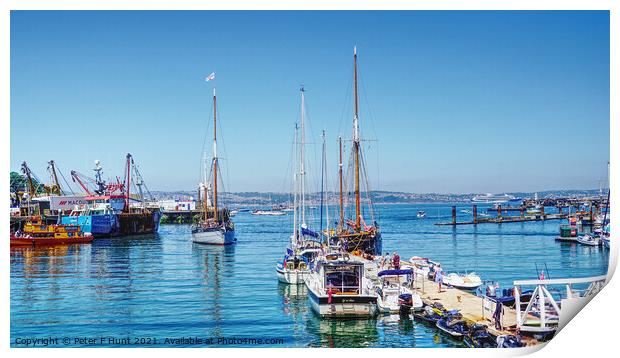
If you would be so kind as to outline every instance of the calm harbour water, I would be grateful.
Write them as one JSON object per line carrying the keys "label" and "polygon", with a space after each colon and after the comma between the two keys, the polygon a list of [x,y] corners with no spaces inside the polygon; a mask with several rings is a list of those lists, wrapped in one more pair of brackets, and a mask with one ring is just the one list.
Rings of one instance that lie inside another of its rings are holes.
{"label": "calm harbour water", "polygon": [[[396,316],[380,317],[374,320],[320,320],[314,315],[307,300],[305,286],[287,286],[276,282],[275,261],[281,259],[291,231],[292,213],[281,217],[253,216],[244,211],[235,217],[237,244],[230,247],[210,247],[192,244],[189,225],[162,225],[157,235],[96,240],[92,245],[11,250],[10,272],[11,296],[11,345],[17,348],[16,339],[53,337],[70,338],[70,346],[85,346],[74,341],[75,337],[129,339],[132,347],[135,338],[149,338],[161,346],[166,338],[198,337],[205,338],[243,338],[282,339],[282,343],[270,344],[275,347],[457,347],[462,345],[438,333],[436,329],[410,320],[401,320]],[[441,262],[445,272],[475,271],[485,280],[498,281],[503,288],[512,287],[512,280],[536,278],[536,265],[540,268],[546,264],[550,278],[582,277],[606,274],[608,265],[608,251],[599,248],[554,242],[560,221],[496,224],[454,227],[432,225],[438,221],[450,221],[450,205],[378,205],[384,252],[397,251],[403,259],[413,256],[429,257]],[[416,218],[417,210],[426,210],[427,219]],[[61,340],[57,346],[66,347]],[[458,213],[464,219],[469,215]]]}

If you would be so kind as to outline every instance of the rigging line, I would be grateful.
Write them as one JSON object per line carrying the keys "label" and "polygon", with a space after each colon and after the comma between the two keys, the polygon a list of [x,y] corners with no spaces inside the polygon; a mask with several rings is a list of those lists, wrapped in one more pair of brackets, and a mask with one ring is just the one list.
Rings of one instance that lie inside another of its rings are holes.
{"label": "rigging line", "polygon": [[207,138],[210,132],[209,131],[211,120],[212,122],[212,101],[209,101],[211,104],[209,107],[207,122],[207,127],[203,134],[203,138],[202,145],[200,153],[200,164],[198,167],[198,178],[199,178],[198,182],[201,182],[203,179],[204,167],[206,163],[207,156],[206,155],[206,146]]}
{"label": "rigging line", "polygon": [[57,172],[58,172],[71,193],[72,195],[76,195],[75,194],[72,188],[69,184],[65,177],[64,176],[62,172],[58,166],[57,164],[56,167]]}
{"label": "rigging line", "polygon": [[366,195],[368,202],[368,206],[370,213],[371,217],[372,225],[374,225],[375,219],[374,212],[374,208],[371,189],[368,181],[368,177],[366,172],[366,168],[365,157],[361,152],[360,155],[362,167],[363,176],[366,188]]}
{"label": "rigging line", "polygon": [[368,117],[373,133],[376,139],[378,136],[378,132],[376,131],[374,114],[370,105],[370,103],[368,100],[367,92],[368,92],[366,88],[363,76],[361,74],[360,67],[358,63],[358,75],[359,81],[361,84],[363,91],[362,91],[364,99],[366,106],[366,111],[368,114],[367,118]]}
{"label": "rigging line", "polygon": [[[344,101],[342,107],[340,118],[338,122],[338,129],[337,133],[341,136],[344,137],[342,132],[343,128],[348,127],[343,125],[345,122],[345,113],[349,113],[352,111],[349,111],[351,104],[351,100],[353,88],[353,76],[347,75],[346,77],[348,78],[347,85],[345,91],[345,96]],[[353,72],[353,65],[350,65],[348,74],[349,73]],[[349,123],[349,120],[346,120],[346,123]]]}

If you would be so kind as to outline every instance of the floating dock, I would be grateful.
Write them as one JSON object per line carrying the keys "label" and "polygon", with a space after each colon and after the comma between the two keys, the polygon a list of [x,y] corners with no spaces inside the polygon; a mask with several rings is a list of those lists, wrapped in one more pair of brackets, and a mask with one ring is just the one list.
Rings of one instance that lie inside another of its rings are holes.
{"label": "floating dock", "polygon": [[[448,310],[458,310],[462,314],[463,318],[471,323],[477,323],[486,325],[490,333],[496,336],[503,335],[516,334],[517,326],[517,311],[512,308],[504,306],[500,320],[502,329],[496,329],[492,315],[496,307],[496,303],[492,300],[477,296],[470,292],[454,288],[448,288],[444,284],[441,293],[438,292],[438,284],[424,276],[417,274],[414,281],[418,292],[424,303],[430,305],[435,302],[439,302]],[[522,342],[529,346],[541,343],[537,339],[526,336],[522,336]]]}

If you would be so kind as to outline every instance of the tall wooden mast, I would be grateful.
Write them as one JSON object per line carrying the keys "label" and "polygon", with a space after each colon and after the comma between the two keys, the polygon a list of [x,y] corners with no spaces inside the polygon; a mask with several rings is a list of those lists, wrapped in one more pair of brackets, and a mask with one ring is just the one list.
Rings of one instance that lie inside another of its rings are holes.
{"label": "tall wooden mast", "polygon": [[355,176],[355,198],[356,220],[355,218],[356,225],[356,229],[359,229],[361,225],[361,211],[360,188],[360,141],[359,134],[358,111],[358,91],[357,68],[357,60],[356,47],[354,47],[354,96],[355,100],[354,105],[354,127],[353,148],[354,154]]}
{"label": "tall wooden mast", "polygon": [[214,87],[213,94],[213,105],[214,111],[213,115],[214,119],[214,129],[213,134],[214,132],[213,143],[213,187],[214,215],[214,220],[217,225],[218,222],[218,208],[217,204],[218,198],[217,181],[217,160],[218,162],[217,153],[217,145],[216,141],[217,133],[216,108],[216,91]]}
{"label": "tall wooden mast", "polygon": [[339,230],[341,230],[344,226],[344,217],[343,194],[343,170],[342,147],[342,137],[339,137],[339,205],[340,211]]}

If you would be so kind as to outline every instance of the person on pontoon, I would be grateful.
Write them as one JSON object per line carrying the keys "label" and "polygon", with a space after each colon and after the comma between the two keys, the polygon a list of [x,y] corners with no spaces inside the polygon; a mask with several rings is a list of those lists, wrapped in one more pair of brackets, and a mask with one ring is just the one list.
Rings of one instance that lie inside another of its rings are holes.
{"label": "person on pontoon", "polygon": [[394,269],[399,270],[400,268],[400,257],[397,252],[394,252],[392,260],[392,263],[394,267]]}
{"label": "person on pontoon", "polygon": [[437,264],[435,267],[435,282],[438,283],[438,293],[441,293],[442,291],[443,275],[443,271],[440,264]]}

